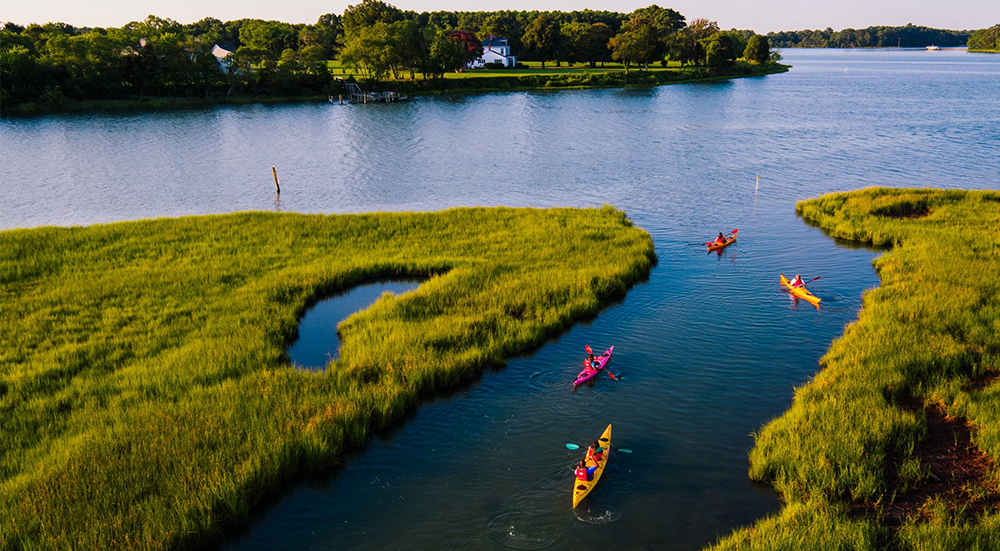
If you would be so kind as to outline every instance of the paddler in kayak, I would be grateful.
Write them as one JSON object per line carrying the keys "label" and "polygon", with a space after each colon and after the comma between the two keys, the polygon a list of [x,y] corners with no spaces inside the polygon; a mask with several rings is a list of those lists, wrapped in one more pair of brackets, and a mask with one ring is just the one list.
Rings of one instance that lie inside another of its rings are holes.
{"label": "paddler in kayak", "polygon": [[719,244],[723,244],[726,240],[723,233],[721,231],[718,236],[715,240],[715,243]]}
{"label": "paddler in kayak", "polygon": [[793,288],[802,287],[805,285],[800,275],[796,273],[796,275],[789,285]]}
{"label": "paddler in kayak", "polygon": [[600,445],[599,441],[595,440],[589,447],[587,453],[587,459],[593,460],[596,463],[598,463],[604,459],[604,448]]}
{"label": "paddler in kayak", "polygon": [[586,467],[586,459],[581,459],[575,471],[576,477],[578,480],[585,481],[591,481],[594,473],[598,467],[597,465],[590,467]]}

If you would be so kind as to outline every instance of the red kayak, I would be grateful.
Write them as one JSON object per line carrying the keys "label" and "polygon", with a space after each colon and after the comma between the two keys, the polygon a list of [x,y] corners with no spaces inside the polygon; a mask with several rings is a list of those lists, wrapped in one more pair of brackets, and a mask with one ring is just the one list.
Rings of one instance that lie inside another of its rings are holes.
{"label": "red kayak", "polygon": [[574,387],[578,386],[596,377],[606,366],[610,362],[614,347],[613,346],[600,356],[595,358],[592,363],[594,369],[592,370],[585,369],[579,373],[573,384]]}

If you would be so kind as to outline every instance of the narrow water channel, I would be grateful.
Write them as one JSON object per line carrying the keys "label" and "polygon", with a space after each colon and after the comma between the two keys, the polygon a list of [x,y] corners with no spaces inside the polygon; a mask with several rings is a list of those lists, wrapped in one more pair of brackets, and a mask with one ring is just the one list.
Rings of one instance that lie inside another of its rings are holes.
{"label": "narrow water channel", "polygon": [[414,289],[422,282],[418,279],[407,279],[403,280],[377,281],[362,284],[320,301],[307,310],[298,327],[298,338],[287,351],[289,361],[294,365],[312,370],[323,370],[330,360],[338,357],[340,344],[337,328],[338,324],[351,315],[366,308],[387,292],[398,295]]}

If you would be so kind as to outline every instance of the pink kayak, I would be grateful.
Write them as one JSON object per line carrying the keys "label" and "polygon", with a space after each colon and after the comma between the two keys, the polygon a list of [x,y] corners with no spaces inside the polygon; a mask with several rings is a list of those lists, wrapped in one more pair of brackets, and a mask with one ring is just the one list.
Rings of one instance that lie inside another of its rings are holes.
{"label": "pink kayak", "polygon": [[610,362],[614,347],[614,345],[603,354],[593,360],[594,371],[589,371],[585,369],[579,373],[573,384],[574,386],[578,386],[596,377],[606,366]]}

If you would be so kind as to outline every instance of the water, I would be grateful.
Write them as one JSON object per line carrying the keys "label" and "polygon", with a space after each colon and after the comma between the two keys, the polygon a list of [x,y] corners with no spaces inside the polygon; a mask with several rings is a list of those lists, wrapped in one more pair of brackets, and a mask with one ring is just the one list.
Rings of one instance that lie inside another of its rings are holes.
{"label": "water", "polygon": [[357,286],[343,293],[325,299],[312,306],[304,315],[298,327],[298,337],[287,352],[290,363],[312,370],[322,370],[330,360],[338,356],[340,343],[336,328],[340,321],[369,306],[386,292],[400,295],[419,286],[418,280],[371,282]]}
{"label": "water", "polygon": [[[352,106],[327,105],[239,106],[137,114],[93,114],[0,121],[0,159],[6,171],[0,191],[0,227],[82,223],[250,209],[337,213],[379,210],[424,210],[466,205],[617,205],[652,234],[660,260],[648,279],[590,321],[467,387],[423,405],[398,428],[380,436],[328,478],[294,482],[225,545],[230,549],[394,549],[590,547],[695,549],[778,508],[775,492],[746,478],[750,433],[787,408],[795,386],[808,382],[828,344],[856,317],[862,291],[878,284],[870,263],[876,252],[835,242],[794,216],[795,200],[869,185],[1000,188],[1000,56],[920,51],[785,50],[792,72],[763,78],[649,89],[542,92],[420,98],[407,104]],[[609,470],[582,510],[570,511],[571,466],[581,455],[563,444],[586,444],[612,422],[615,443],[636,453],[613,455]],[[585,354],[584,343],[601,350],[617,345],[612,369],[622,380],[603,379],[574,393],[569,388]],[[823,278],[809,286],[823,301],[819,311],[778,291],[777,272]],[[740,240],[720,254],[705,255],[704,241],[738,227]],[[270,165],[277,165],[284,195],[275,202]]]}

